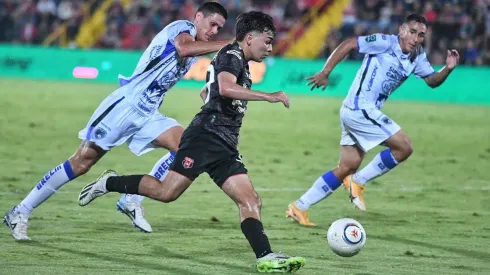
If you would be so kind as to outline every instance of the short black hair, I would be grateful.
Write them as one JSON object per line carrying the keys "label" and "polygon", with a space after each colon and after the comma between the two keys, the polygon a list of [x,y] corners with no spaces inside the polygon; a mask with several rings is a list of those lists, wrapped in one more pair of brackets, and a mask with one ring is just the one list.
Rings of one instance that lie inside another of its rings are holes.
{"label": "short black hair", "polygon": [[414,21],[412,22],[420,23],[425,24],[423,25],[427,26],[427,22],[426,18],[420,15],[416,14],[411,14],[407,16],[406,16],[403,23],[408,23]]}
{"label": "short black hair", "polygon": [[242,41],[249,32],[256,31],[260,33],[270,31],[275,35],[276,31],[272,17],[262,12],[256,11],[252,11],[240,14],[237,18],[236,27],[235,25],[236,33],[236,41]]}
{"label": "short black hair", "polygon": [[206,2],[199,7],[196,13],[198,12],[202,12],[206,18],[208,16],[216,13],[222,15],[226,21],[228,16],[226,9],[220,4],[216,2]]}

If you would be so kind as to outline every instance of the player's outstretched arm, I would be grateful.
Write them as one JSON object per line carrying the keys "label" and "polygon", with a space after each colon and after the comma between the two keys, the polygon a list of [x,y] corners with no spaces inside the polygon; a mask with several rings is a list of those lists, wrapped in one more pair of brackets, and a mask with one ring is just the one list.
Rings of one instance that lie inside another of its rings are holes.
{"label": "player's outstretched arm", "polygon": [[312,85],[311,90],[321,87],[324,91],[328,84],[328,77],[337,64],[341,62],[349,53],[352,49],[358,49],[357,38],[351,38],[344,41],[335,49],[327,60],[322,70],[314,75],[306,78],[310,82],[306,85]]}
{"label": "player's outstretched arm", "polygon": [[452,71],[457,65],[459,62],[459,58],[460,58],[459,54],[457,50],[453,49],[454,50],[448,50],[447,52],[446,65],[440,70],[438,72],[431,75],[425,78],[424,79],[428,86],[432,87],[430,88],[435,88],[441,85],[447,78]]}
{"label": "player's outstretched arm", "polygon": [[225,71],[218,73],[218,80],[219,92],[221,96],[233,99],[241,100],[254,101],[267,101],[273,103],[278,102],[282,102],[285,107],[289,108],[289,100],[286,94],[282,91],[273,93],[268,93],[250,90],[240,86],[241,85],[236,84],[237,77],[231,73]]}
{"label": "player's outstretched arm", "polygon": [[223,47],[233,41],[195,41],[194,37],[186,33],[180,33],[175,39],[174,45],[179,56],[184,57],[198,56],[207,54],[219,51]]}

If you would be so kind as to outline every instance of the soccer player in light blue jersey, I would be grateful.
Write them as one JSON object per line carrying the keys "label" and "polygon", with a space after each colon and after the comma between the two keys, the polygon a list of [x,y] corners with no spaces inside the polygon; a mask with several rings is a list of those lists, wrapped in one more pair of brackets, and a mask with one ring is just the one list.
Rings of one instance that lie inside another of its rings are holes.
{"label": "soccer player in light blue jersey", "polygon": [[[181,20],[171,23],[158,33],[142,55],[131,77],[119,76],[120,87],[107,97],[94,112],[86,127],[79,132],[79,137],[83,141],[73,156],[48,172],[36,185],[23,201],[5,214],[4,223],[10,228],[13,238],[17,240],[30,240],[27,234],[28,218],[32,211],[55,193],[60,187],[85,173],[112,148],[126,142],[130,150],[138,156],[159,147],[167,148],[170,152],[157,162],[150,174],[160,180],[164,178],[178,148],[184,128],[175,120],[160,113],[159,108],[166,94],[190,69],[200,55],[216,52],[231,41],[209,41],[223,26],[227,18],[227,12],[219,3],[208,2],[200,6],[193,21]],[[141,203],[144,197],[135,195],[124,195],[117,203],[117,208],[129,217],[135,226],[145,232],[152,232],[151,227],[144,218]]]}
{"label": "soccer player in light blue jersey", "polygon": [[[349,191],[351,201],[362,211],[366,210],[363,195],[367,182],[388,172],[405,160],[412,154],[412,147],[410,139],[397,123],[380,111],[381,107],[392,93],[412,74],[425,80],[428,86],[435,88],[442,84],[459,62],[459,54],[455,49],[447,52],[446,65],[436,73],[428,60],[422,46],[427,28],[426,18],[413,14],[407,17],[399,28],[399,35],[376,34],[348,39],[340,44],[327,61],[323,69],[308,79],[313,88],[326,88],[329,75],[337,64],[346,57],[351,50],[355,50],[366,55],[340,110],[340,116],[342,131],[340,145],[340,159],[337,167],[325,173],[316,180],[311,188],[297,200],[289,205],[286,213],[288,217],[305,226],[316,226],[308,218],[308,209],[328,196],[342,184]],[[357,171],[367,152],[380,144],[386,145],[388,148],[376,155],[374,159],[361,170]]]}

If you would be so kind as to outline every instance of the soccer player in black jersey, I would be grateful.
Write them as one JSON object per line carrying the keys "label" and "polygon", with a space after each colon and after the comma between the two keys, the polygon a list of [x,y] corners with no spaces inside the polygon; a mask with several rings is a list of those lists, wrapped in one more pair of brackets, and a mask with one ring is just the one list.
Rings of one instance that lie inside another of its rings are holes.
{"label": "soccer player in black jersey", "polygon": [[258,272],[294,272],[305,264],[305,259],[301,257],[291,257],[272,252],[268,237],[265,235],[260,215],[261,201],[250,180],[240,154],[237,149],[239,133],[246,110],[248,101],[257,101],[280,102],[289,107],[288,97],[282,92],[266,93],[250,90],[252,83],[248,63],[252,60],[260,63],[271,53],[275,32],[272,18],[264,13],[252,11],[238,16],[236,26],[236,42],[223,47],[215,56],[209,67],[206,86],[200,92],[205,104],[184,132],[175,159],[166,178],[161,182],[152,176],[144,175],[119,176],[113,171],[106,171],[94,182],[84,187],[79,195],[79,205],[85,206],[95,199],[109,192],[114,192],[143,195],[164,202],[175,201],[201,173],[207,172],[217,185],[238,205],[242,231],[256,254],[257,261],[256,265]]}

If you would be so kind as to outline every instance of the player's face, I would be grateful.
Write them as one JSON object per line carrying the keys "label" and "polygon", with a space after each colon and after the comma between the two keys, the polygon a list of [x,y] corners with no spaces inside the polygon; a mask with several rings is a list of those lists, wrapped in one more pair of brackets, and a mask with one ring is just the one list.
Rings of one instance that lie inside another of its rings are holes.
{"label": "player's face", "polygon": [[425,38],[427,27],[425,24],[413,21],[408,23],[403,24],[399,29],[400,33],[400,44],[402,51],[406,53],[411,52],[415,49],[421,44],[422,44]]}
{"label": "player's face", "polygon": [[250,51],[252,56],[252,60],[258,62],[262,62],[272,51],[272,45],[274,38],[274,34],[270,31],[259,33],[251,33],[247,35],[248,43],[250,47]]}
{"label": "player's face", "polygon": [[217,34],[220,29],[222,28],[226,21],[223,16],[217,13],[211,14],[207,16],[200,12],[196,13],[197,40],[203,41],[207,41],[211,40],[213,36]]}

